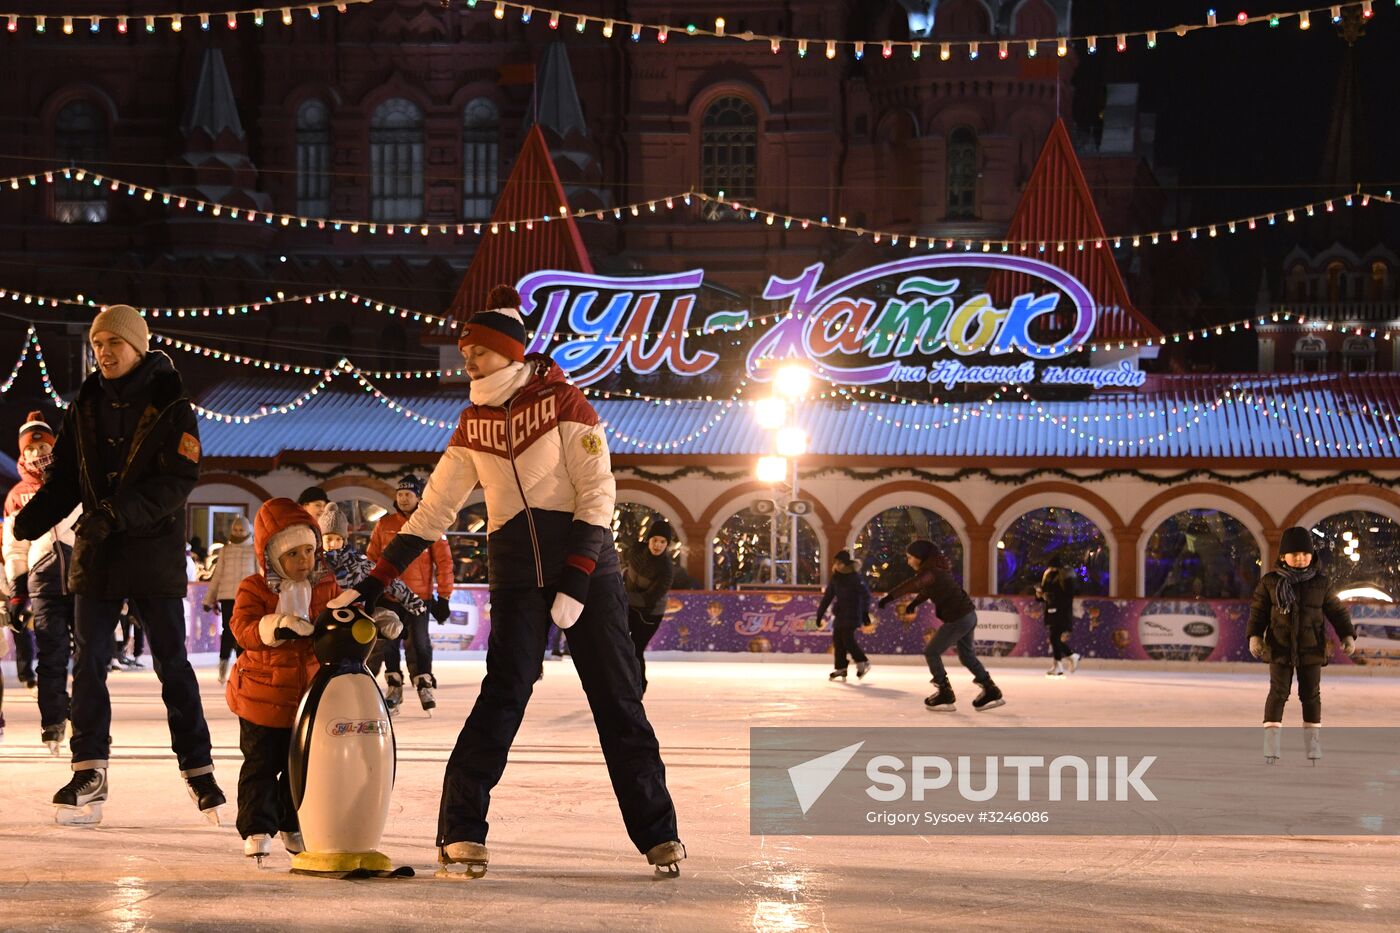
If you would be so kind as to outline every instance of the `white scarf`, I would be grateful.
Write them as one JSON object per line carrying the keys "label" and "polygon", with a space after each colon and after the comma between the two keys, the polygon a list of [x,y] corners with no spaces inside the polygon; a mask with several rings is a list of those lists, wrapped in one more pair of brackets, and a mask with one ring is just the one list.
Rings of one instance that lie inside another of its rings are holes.
{"label": "white scarf", "polygon": [[277,608],[278,613],[290,615],[310,621],[310,608],[312,593],[312,585],[309,580],[294,582],[283,579],[279,593]]}
{"label": "white scarf", "polygon": [[470,399],[473,405],[495,407],[503,405],[517,393],[534,375],[534,367],[515,361],[493,374],[473,380],[470,389]]}

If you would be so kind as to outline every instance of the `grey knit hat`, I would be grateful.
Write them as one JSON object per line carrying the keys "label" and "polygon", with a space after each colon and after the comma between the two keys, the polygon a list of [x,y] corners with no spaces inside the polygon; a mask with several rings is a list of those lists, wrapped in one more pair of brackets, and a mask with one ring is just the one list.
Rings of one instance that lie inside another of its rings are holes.
{"label": "grey knit hat", "polygon": [[336,535],[343,538],[348,537],[348,521],[347,517],[336,503],[331,503],[323,512],[319,520],[319,526],[323,535]]}

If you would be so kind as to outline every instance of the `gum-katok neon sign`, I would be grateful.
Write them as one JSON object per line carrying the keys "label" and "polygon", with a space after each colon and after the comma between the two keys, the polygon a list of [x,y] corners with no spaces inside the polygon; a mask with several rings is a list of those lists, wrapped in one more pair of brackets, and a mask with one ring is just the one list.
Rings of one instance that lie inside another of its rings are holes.
{"label": "gum-katok neon sign", "polygon": [[[764,299],[789,302],[787,314],[766,329],[748,349],[746,367],[751,378],[765,379],[762,360],[794,357],[813,362],[824,377],[837,382],[865,385],[893,381],[978,381],[976,370],[1016,370],[1033,378],[1034,366],[967,367],[946,359],[931,367],[906,365],[905,358],[948,350],[960,357],[1017,353],[1036,362],[1062,357],[1083,344],[1094,330],[1096,304],[1087,288],[1063,269],[1031,257],[963,255],[915,257],[875,266],[820,286],[823,264],[810,265],[796,279],[771,278],[764,290]],[[579,386],[589,385],[624,365],[640,375],[664,368],[679,375],[700,375],[715,366],[721,358],[711,351],[687,346],[685,334],[704,274],[703,269],[630,279],[548,270],[529,274],[519,282],[523,315],[535,333],[528,350],[549,353]],[[1029,276],[1050,286],[1045,292],[1017,294],[1006,308],[999,308],[986,292],[956,301],[961,278],[941,270],[985,268]],[[1072,322],[1067,334],[1047,345],[1032,337],[1032,323],[1056,311]],[[700,330],[706,334],[737,330],[750,324],[747,310],[710,313]],[[897,278],[893,295],[880,303],[866,296],[871,282]],[[565,328],[575,336],[551,347],[551,337]],[[1097,380],[1103,384],[1141,384],[1135,372],[1124,381]],[[1056,368],[1059,381],[1080,381],[1063,375],[1075,371]]]}

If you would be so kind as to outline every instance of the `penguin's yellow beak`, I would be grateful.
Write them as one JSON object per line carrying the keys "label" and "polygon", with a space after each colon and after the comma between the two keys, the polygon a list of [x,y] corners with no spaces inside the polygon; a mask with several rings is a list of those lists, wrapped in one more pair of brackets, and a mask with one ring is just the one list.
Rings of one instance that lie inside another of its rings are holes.
{"label": "penguin's yellow beak", "polygon": [[375,637],[375,627],[373,623],[366,619],[361,618],[353,623],[351,630],[352,637],[360,644],[369,644]]}

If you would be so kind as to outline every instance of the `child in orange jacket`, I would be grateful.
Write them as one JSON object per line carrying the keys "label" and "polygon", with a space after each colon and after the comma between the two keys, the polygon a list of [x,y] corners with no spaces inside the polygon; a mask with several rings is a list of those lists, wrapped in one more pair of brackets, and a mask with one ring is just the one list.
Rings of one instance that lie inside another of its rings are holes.
{"label": "child in orange jacket", "polygon": [[[242,650],[226,687],[228,706],[240,719],[240,745],[245,760],[239,777],[237,826],[248,857],[269,855],[272,835],[278,831],[289,854],[303,849],[286,769],[298,705],[319,666],[312,647],[313,621],[341,591],[323,557],[319,527],[309,513],[288,498],[276,498],[264,503],[255,517],[254,546],[259,573],[246,577],[239,587],[229,625]],[[392,638],[399,623],[396,618],[380,620],[382,633]]]}

